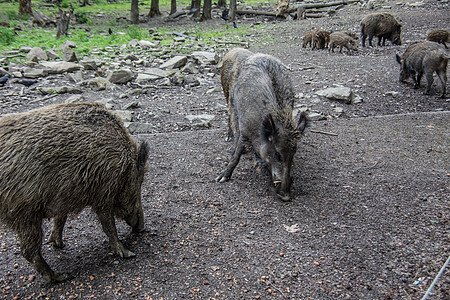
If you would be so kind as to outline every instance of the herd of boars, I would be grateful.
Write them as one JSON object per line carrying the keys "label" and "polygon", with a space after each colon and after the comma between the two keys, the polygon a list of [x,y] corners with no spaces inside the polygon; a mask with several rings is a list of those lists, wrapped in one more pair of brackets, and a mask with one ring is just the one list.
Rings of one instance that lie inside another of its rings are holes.
{"label": "herd of boars", "polygon": [[[420,41],[416,41],[410,44],[402,56],[396,54],[396,59],[400,66],[400,82],[404,82],[407,78],[411,77],[414,82],[414,88],[419,88],[422,76],[425,75],[427,82],[427,87],[424,94],[429,94],[431,86],[433,82],[433,74],[436,72],[442,84],[442,91],[441,98],[445,98],[447,77],[446,76],[449,55],[445,49],[448,49],[447,45],[450,41],[450,32],[441,29],[431,31],[427,34],[426,40]],[[360,34],[362,47],[366,47],[366,40],[368,40],[369,46],[373,46],[372,41],[374,37],[378,37],[378,46],[385,46],[386,40],[390,41],[393,45],[402,45],[401,36],[402,26],[392,14],[386,13],[374,13],[366,16],[360,21],[361,29]],[[357,51],[357,35],[349,31],[332,32],[325,30],[309,30],[303,37],[302,48],[309,46],[313,49],[323,49],[327,48],[333,52],[336,47],[340,47],[340,53],[344,47],[348,52]]]}
{"label": "herd of boars", "polygon": [[[22,113],[11,114],[0,117],[0,220],[18,235],[22,255],[47,282],[59,282],[68,279],[69,274],[57,274],[48,266],[41,253],[43,236],[42,223],[45,218],[53,218],[53,226],[48,240],[56,247],[63,247],[62,233],[68,214],[78,213],[89,205],[96,214],[115,254],[124,258],[136,256],[133,252],[125,248],[118,239],[114,217],[124,219],[134,231],[144,230],[144,216],[141,198],[141,187],[148,164],[149,147],[146,142],[137,142],[130,136],[121,119],[100,104],[92,103],[58,104]],[[234,146],[230,160],[225,169],[216,179],[220,183],[228,181],[241,156],[245,150],[253,153],[257,162],[267,169],[277,195],[282,201],[289,201],[292,179],[291,170],[298,143],[308,123],[305,113],[300,113],[297,119],[292,118],[295,94],[289,73],[280,60],[270,55],[255,53],[237,47],[226,54],[222,61],[221,82],[228,109],[228,140],[233,140]],[[450,39],[447,31],[436,31],[429,34],[428,39],[433,41],[419,41],[410,45],[402,56],[397,55],[397,60],[401,65],[400,82],[411,76],[418,88],[424,73],[428,83],[426,93],[429,93],[433,78],[433,72],[437,72],[443,87],[442,97],[445,97],[446,71],[449,56],[437,42],[445,44]],[[367,37],[370,46],[374,36],[378,37],[378,45],[384,45],[386,39],[395,44],[401,45],[401,26],[392,15],[384,13],[366,16],[361,22],[362,47]],[[306,33],[302,46],[310,45],[315,49],[342,47],[356,49],[355,36],[350,32],[331,33],[323,30]]]}

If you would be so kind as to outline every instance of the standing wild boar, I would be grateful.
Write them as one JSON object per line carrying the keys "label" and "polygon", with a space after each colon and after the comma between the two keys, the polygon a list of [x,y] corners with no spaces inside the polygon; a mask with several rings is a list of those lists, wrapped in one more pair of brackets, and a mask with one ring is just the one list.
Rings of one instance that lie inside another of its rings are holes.
{"label": "standing wild boar", "polygon": [[323,49],[328,47],[330,40],[330,32],[325,30],[318,30],[314,32],[312,36],[312,49]]}
{"label": "standing wild boar", "polygon": [[433,30],[428,33],[426,39],[429,41],[440,43],[444,45],[447,50],[448,48],[446,44],[448,42],[450,42],[450,32],[449,32],[445,30]]}
{"label": "standing wild boar", "polygon": [[148,147],[146,143],[136,143],[124,127],[121,119],[110,112],[102,104],[86,103],[55,105],[23,113],[7,115],[0,118],[0,219],[18,235],[22,255],[47,282],[59,282],[68,278],[68,274],[57,274],[48,265],[41,255],[41,247],[43,235],[41,226],[43,218],[53,218],[55,222],[48,240],[58,247],[63,246],[62,235],[64,224],[69,213],[78,213],[88,205],[95,211],[114,252],[121,257],[134,257],[134,253],[124,247],[118,238],[114,216],[124,219],[136,232],[144,229],[143,211],[140,193],[145,171],[147,167]]}
{"label": "standing wild boar", "polygon": [[365,47],[365,41],[368,36],[369,45],[372,46],[372,40],[374,36],[378,37],[378,46],[384,46],[386,39],[390,40],[394,44],[401,45],[401,25],[395,18],[395,17],[388,13],[376,13],[365,16],[362,20],[361,23],[361,31],[362,47]]}
{"label": "standing wild boar", "polygon": [[299,139],[307,124],[306,116],[302,112],[297,123],[293,119],[292,115],[294,100],[294,92],[288,72],[279,60],[269,55],[259,54],[253,54],[240,63],[236,63],[236,69],[240,70],[233,74],[238,74],[236,78],[224,78],[224,80],[233,80],[234,84],[230,86],[228,106],[233,113],[231,120],[231,127],[234,133],[234,150],[228,166],[215,180],[222,182],[229,180],[246,146],[253,150],[257,160],[264,163],[268,168],[278,196],[285,201],[290,200],[291,176],[291,168]]}
{"label": "standing wild boar", "polygon": [[306,32],[302,39],[302,47],[305,48],[309,45],[309,46],[313,46],[312,41],[313,36],[317,30],[311,30],[307,32]]}
{"label": "standing wild boar", "polygon": [[424,94],[429,94],[433,81],[433,73],[436,72],[442,84],[442,93],[441,98],[445,98],[447,77],[446,76],[448,62],[449,58],[442,46],[433,42],[427,41],[420,41],[412,44],[408,47],[402,57],[396,54],[396,59],[400,66],[400,76],[399,78],[400,82],[404,82],[407,78],[412,77],[414,84],[414,88],[419,88],[421,79],[424,74],[427,80],[427,88]]}
{"label": "standing wild boar", "polygon": [[340,53],[342,52],[342,48],[346,48],[348,53],[352,50],[357,51],[356,41],[350,36],[347,34],[343,32],[333,32],[335,33],[331,33],[330,38],[329,51],[330,51],[334,52],[334,48],[339,47],[340,47]]}
{"label": "standing wild boar", "polygon": [[232,122],[234,118],[234,110],[232,109],[232,105],[230,105],[230,98],[229,96],[230,92],[234,86],[241,70],[240,66],[241,66],[246,59],[254,53],[242,48],[234,48],[227,53],[222,60],[221,77],[221,83],[225,97],[227,105],[228,111],[228,118],[229,130],[227,139],[228,141],[232,140],[234,131],[236,129],[232,127],[236,124]]}

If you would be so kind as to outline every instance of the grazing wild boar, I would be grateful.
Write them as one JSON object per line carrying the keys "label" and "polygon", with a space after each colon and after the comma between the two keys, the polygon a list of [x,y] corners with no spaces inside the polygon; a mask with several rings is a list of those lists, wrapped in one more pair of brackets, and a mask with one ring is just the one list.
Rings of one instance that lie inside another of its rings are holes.
{"label": "grazing wild boar", "polygon": [[229,130],[228,134],[227,141],[231,141],[233,138],[233,134],[236,129],[232,127],[236,124],[230,120],[234,120],[234,111],[230,102],[229,96],[230,92],[234,86],[241,70],[241,66],[246,59],[254,54],[248,50],[241,48],[234,48],[227,53],[222,60],[221,77],[221,83],[225,97],[227,105],[228,111],[228,120]]}
{"label": "grazing wild boar", "polygon": [[334,52],[334,48],[339,47],[340,47],[340,53],[342,52],[342,48],[346,48],[348,53],[352,52],[350,51],[352,50],[357,51],[356,41],[351,37],[347,34],[342,32],[335,32],[330,35],[330,39],[329,50],[330,51]]}
{"label": "grazing wild boar", "polygon": [[234,132],[234,148],[232,156],[226,168],[215,180],[222,182],[228,181],[239,161],[241,155],[246,147],[254,152],[256,159],[266,165],[274,184],[277,195],[284,201],[290,200],[291,176],[291,169],[298,142],[307,124],[306,116],[303,112],[296,123],[292,116],[294,100],[294,93],[290,77],[286,69],[278,59],[269,55],[259,54],[253,54],[236,66],[239,71],[233,74],[238,74],[236,78],[228,78],[224,80],[233,80],[234,84],[229,91],[229,110],[233,112],[231,120],[231,127]]}
{"label": "grazing wild boar", "polygon": [[41,256],[41,248],[43,233],[41,226],[43,218],[53,218],[55,222],[48,240],[58,247],[63,246],[62,239],[63,228],[68,214],[78,213],[88,205],[96,214],[115,254],[125,258],[136,256],[133,252],[125,248],[119,240],[113,216],[123,219],[136,231],[144,230],[143,210],[141,200],[141,186],[147,166],[148,148],[146,143],[136,143],[124,127],[121,119],[107,110],[103,105],[92,103],[54,105],[23,113],[6,115],[0,118],[0,219],[18,235],[21,254],[47,282],[60,282],[70,277],[66,274],[56,274]]}
{"label": "grazing wild boar", "polygon": [[396,55],[396,59],[400,66],[400,74],[399,81],[403,82],[410,77],[414,80],[414,88],[419,88],[422,76],[425,75],[427,82],[427,88],[424,94],[429,94],[433,81],[433,73],[436,72],[442,84],[442,93],[441,98],[445,98],[447,77],[446,76],[448,62],[449,58],[442,46],[436,43],[428,41],[420,41],[412,44],[407,48],[403,56]]}
{"label": "grazing wild boar", "polygon": [[361,24],[361,31],[362,47],[365,47],[365,43],[367,36],[368,38],[369,44],[372,48],[372,40],[374,36],[378,37],[378,46],[384,46],[386,39],[390,40],[393,44],[397,45],[401,45],[401,25],[395,18],[395,17],[388,13],[375,13],[366,16],[362,19]]}
{"label": "grazing wild boar", "polygon": [[324,49],[328,47],[329,46],[330,38],[330,32],[325,30],[318,30],[314,32],[312,36],[312,49]]}
{"label": "grazing wild boar", "polygon": [[429,41],[440,43],[444,45],[447,50],[448,48],[446,44],[448,42],[450,42],[450,32],[449,32],[445,30],[433,30],[428,33],[426,39]]}

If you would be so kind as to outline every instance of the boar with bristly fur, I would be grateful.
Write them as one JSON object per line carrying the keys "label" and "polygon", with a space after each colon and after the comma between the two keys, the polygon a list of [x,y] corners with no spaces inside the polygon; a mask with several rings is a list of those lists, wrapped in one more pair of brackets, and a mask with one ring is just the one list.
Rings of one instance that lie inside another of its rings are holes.
{"label": "boar with bristly fur", "polygon": [[234,111],[229,103],[230,99],[229,95],[235,84],[241,70],[242,63],[250,56],[254,54],[250,51],[242,48],[234,48],[227,53],[222,60],[221,77],[221,83],[222,87],[225,97],[227,105],[228,111],[228,120],[229,130],[227,140],[229,141],[233,139],[233,133],[237,130],[232,127],[236,124],[230,121],[234,119]]}
{"label": "boar with bristly fur", "polygon": [[365,43],[367,36],[368,38],[369,44],[372,48],[372,40],[374,36],[378,37],[378,46],[385,46],[386,39],[390,41],[396,45],[401,45],[401,24],[396,20],[394,16],[388,13],[375,13],[365,16],[361,21],[361,33],[362,47],[365,47]]}
{"label": "boar with bristly fur", "polygon": [[273,56],[261,54],[253,54],[236,66],[239,70],[237,78],[233,79],[235,83],[229,91],[229,110],[233,112],[231,120],[231,127],[234,132],[234,148],[232,156],[226,168],[215,180],[222,182],[228,181],[238,163],[245,148],[250,149],[254,152],[256,159],[266,166],[271,176],[277,195],[284,201],[290,200],[290,192],[292,180],[291,175],[291,169],[298,142],[307,124],[305,113],[300,114],[299,119],[295,122],[292,115],[295,95],[290,77],[287,70],[279,60]]}
{"label": "boar with bristly fur", "polygon": [[338,52],[342,53],[342,48],[346,48],[348,53],[351,53],[351,50],[357,51],[356,41],[353,38],[347,34],[343,32],[335,32],[330,34],[330,38],[329,51],[330,51],[334,52],[334,48],[339,47],[340,51]]}
{"label": "boar with bristly fur", "polygon": [[442,93],[441,98],[445,98],[447,77],[446,75],[449,57],[446,53],[442,46],[436,43],[428,41],[413,42],[406,50],[402,57],[396,54],[396,59],[400,66],[400,72],[399,81],[403,82],[410,77],[413,79],[415,89],[419,88],[422,76],[425,75],[427,82],[427,86],[425,94],[429,94],[433,81],[433,73],[436,72],[442,84]]}
{"label": "boar with bristly fur", "polygon": [[309,45],[310,46],[312,47],[312,40],[313,36],[317,30],[311,30],[307,32],[306,32],[302,39],[302,47],[305,48]]}
{"label": "boar with bristly fur", "polygon": [[54,224],[48,241],[59,247],[63,246],[62,235],[65,222],[68,214],[78,213],[88,206],[96,213],[114,253],[123,258],[136,256],[133,252],[125,248],[118,238],[114,216],[123,219],[136,231],[142,231],[144,227],[144,217],[141,199],[141,186],[147,166],[148,147],[145,141],[139,144],[131,138],[121,119],[106,109],[104,105],[91,103],[53,105],[23,113],[6,115],[0,118],[0,220],[17,234],[20,244],[21,254],[47,282],[59,282],[67,279],[70,275],[54,273],[41,255],[41,246],[43,237],[42,222],[44,218],[53,218]]}
{"label": "boar with bristly fur", "polygon": [[447,50],[448,48],[446,44],[448,42],[450,42],[450,32],[449,32],[445,30],[431,30],[427,35],[426,39],[429,41],[436,42],[444,45]]}
{"label": "boar with bristly fur", "polygon": [[324,49],[328,47],[330,40],[330,32],[325,30],[318,30],[314,32],[312,36],[312,48],[313,50],[317,48],[318,49]]}

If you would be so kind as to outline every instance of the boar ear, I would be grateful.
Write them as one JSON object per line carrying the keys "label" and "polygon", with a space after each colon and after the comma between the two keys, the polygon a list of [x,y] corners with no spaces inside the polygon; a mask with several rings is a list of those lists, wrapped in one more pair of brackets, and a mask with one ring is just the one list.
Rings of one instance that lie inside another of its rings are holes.
{"label": "boar ear", "polygon": [[402,57],[400,57],[397,53],[396,55],[396,59],[399,64],[402,64]]}
{"label": "boar ear", "polygon": [[299,116],[298,122],[297,125],[297,129],[296,129],[299,133],[303,133],[303,132],[308,125],[308,120],[305,112],[301,112]]}
{"label": "boar ear", "polygon": [[276,134],[276,127],[273,119],[271,114],[268,114],[265,118],[262,125],[262,137],[267,140],[267,141],[272,142],[273,138]]}
{"label": "boar ear", "polygon": [[139,151],[137,163],[138,163],[138,169],[139,173],[144,173],[146,170],[146,165],[148,158],[149,147],[147,141],[146,143],[145,141],[140,143],[138,151]]}

